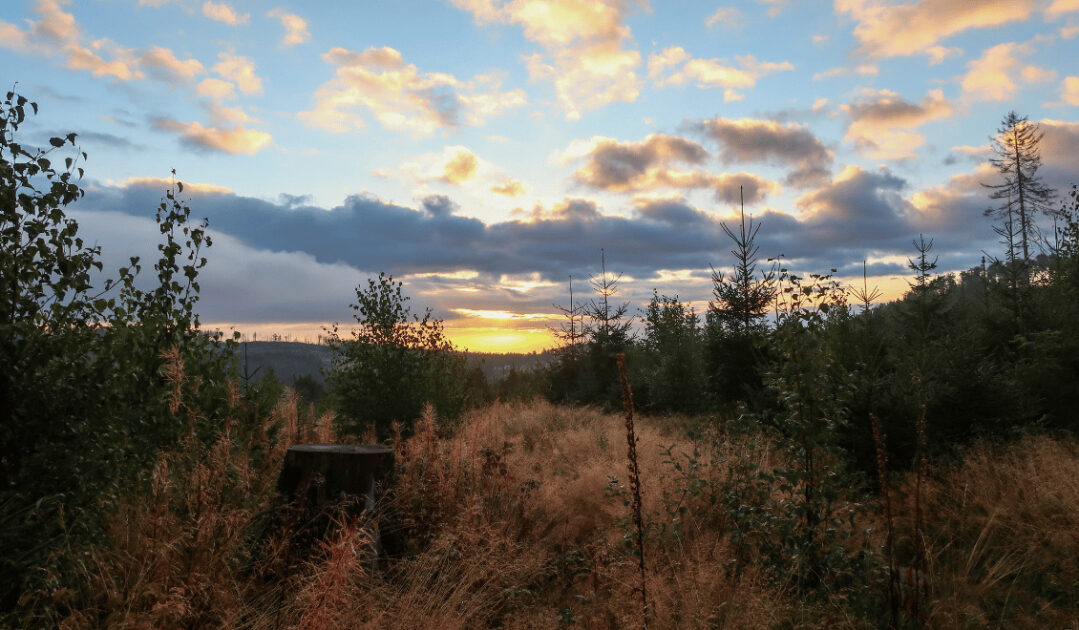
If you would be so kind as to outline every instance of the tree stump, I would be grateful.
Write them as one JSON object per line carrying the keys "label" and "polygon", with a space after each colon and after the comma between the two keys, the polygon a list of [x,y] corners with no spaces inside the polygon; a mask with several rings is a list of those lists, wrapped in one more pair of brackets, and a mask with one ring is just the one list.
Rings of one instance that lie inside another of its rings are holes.
{"label": "tree stump", "polygon": [[[294,505],[296,522],[305,524],[293,533],[292,542],[299,549],[309,548],[311,544],[327,535],[336,526],[335,518],[344,515],[357,516],[375,507],[377,483],[387,479],[393,467],[393,451],[389,447],[372,445],[302,444],[291,447],[287,452],[278,482],[278,490],[283,499]],[[369,521],[374,547],[368,561],[376,568],[381,550],[378,516]]]}
{"label": "tree stump", "polygon": [[337,501],[343,498],[364,498],[364,507],[373,507],[375,483],[385,478],[393,468],[393,450],[385,446],[369,445],[303,444],[289,447],[278,483],[279,492],[312,508],[322,509],[328,503]]}

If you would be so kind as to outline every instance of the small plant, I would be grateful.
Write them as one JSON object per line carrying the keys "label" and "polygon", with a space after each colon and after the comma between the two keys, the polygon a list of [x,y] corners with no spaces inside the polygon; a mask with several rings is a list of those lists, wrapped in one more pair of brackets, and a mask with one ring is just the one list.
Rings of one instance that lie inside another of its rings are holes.
{"label": "small plant", "polygon": [[645,566],[644,541],[644,524],[642,510],[640,472],[637,448],[638,440],[635,429],[633,396],[626,372],[625,355],[621,352],[617,356],[617,363],[622,389],[622,395],[625,418],[626,434],[628,446],[627,454],[629,469],[630,492],[632,497],[631,510],[633,521],[636,528],[636,552],[638,557],[639,579],[639,587],[641,599],[641,619],[642,627],[647,628],[649,615]]}
{"label": "small plant", "polygon": [[[691,508],[689,503],[705,494],[709,488],[709,482],[702,473],[707,464],[703,461],[700,448],[695,444],[692,454],[681,452],[678,457],[672,452],[676,448],[672,445],[662,450],[664,458],[662,463],[670,467],[676,475],[673,489],[663,488],[663,506],[667,519],[660,524],[660,534],[670,534],[672,539],[680,541],[683,537],[686,517]],[[714,497],[709,497],[713,503]]]}

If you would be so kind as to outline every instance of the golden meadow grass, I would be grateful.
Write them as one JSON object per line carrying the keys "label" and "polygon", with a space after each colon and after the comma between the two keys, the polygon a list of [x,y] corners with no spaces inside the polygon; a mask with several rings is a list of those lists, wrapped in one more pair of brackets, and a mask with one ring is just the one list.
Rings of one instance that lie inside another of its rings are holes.
{"label": "golden meadow grass", "polygon": [[[625,418],[593,409],[558,406],[541,401],[495,404],[469,412],[454,428],[443,427],[430,406],[416,424],[413,436],[394,440],[398,475],[381,508],[384,538],[397,537],[403,548],[376,568],[367,562],[374,524],[342,517],[332,534],[302,554],[290,548],[290,531],[265,525],[284,451],[295,441],[324,441],[333,437],[328,415],[317,419],[288,392],[268,417],[245,423],[238,396],[226,431],[207,449],[191,438],[175,452],[161,454],[147,491],[133,494],[110,513],[105,544],[87,549],[69,548],[57,562],[77,575],[76,585],[35,593],[25,599],[26,627],[99,628],[520,628],[628,628],[642,625],[637,558],[626,543],[628,515],[617,490],[627,482]],[[1034,436],[1006,447],[977,446],[951,467],[929,471],[919,507],[925,527],[927,600],[922,603],[927,628],[1070,627],[1079,619],[1079,443]],[[700,471],[708,483],[722,488],[733,466],[751,459],[762,465],[778,457],[749,436],[710,435],[695,444],[678,418],[635,418],[645,535],[646,577],[652,628],[877,627],[852,613],[843,597],[810,603],[764,579],[762,566],[734,574],[729,519],[700,495],[686,497],[665,453],[690,453],[707,442]],[[894,474],[889,488],[897,558],[914,544],[916,477]],[[885,545],[883,514],[862,514],[851,545],[880,550]],[[685,506],[680,536],[661,535],[661,525],[672,517],[663,492]]]}

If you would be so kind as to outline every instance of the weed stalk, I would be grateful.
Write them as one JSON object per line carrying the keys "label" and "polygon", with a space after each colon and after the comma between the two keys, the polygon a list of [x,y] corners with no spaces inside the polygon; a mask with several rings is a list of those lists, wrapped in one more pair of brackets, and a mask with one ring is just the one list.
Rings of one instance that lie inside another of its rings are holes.
{"label": "weed stalk", "polygon": [[630,485],[632,496],[631,508],[633,513],[633,520],[637,530],[636,543],[636,549],[638,556],[638,562],[642,611],[642,627],[647,628],[649,612],[647,597],[644,546],[644,528],[643,523],[639,465],[637,451],[637,440],[634,424],[634,407],[632,391],[628,379],[625,362],[625,354],[620,352],[617,356],[617,363],[622,389],[622,397],[627,434]]}

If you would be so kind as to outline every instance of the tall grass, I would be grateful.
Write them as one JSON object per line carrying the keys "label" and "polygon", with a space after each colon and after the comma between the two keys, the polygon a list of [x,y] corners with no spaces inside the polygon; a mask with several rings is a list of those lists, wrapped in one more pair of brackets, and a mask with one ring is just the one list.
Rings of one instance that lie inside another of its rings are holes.
{"label": "tall grass", "polygon": [[[609,629],[638,626],[641,621],[641,557],[625,545],[627,523],[622,498],[604,490],[626,465],[626,418],[589,408],[568,408],[541,402],[495,404],[467,413],[454,428],[440,423],[433,407],[426,408],[411,437],[395,438],[396,473],[392,488],[378,509],[387,555],[378,569],[368,562],[372,523],[340,515],[330,534],[310,550],[292,547],[288,519],[280,517],[274,489],[285,449],[297,439],[331,439],[329,418],[313,418],[288,394],[267,417],[252,420],[238,394],[218,436],[208,441],[191,437],[176,451],[162,454],[148,484],[112,510],[101,545],[70,549],[52,565],[52,586],[23,597],[23,627],[210,628],[581,628]],[[908,613],[895,625],[940,628],[1069,627],[1079,620],[1079,444],[1039,436],[1008,446],[973,447],[956,466],[887,477],[888,513],[859,513],[852,548],[893,549],[896,573],[914,566],[922,544],[925,562],[914,574],[923,588],[917,616]],[[822,601],[803,599],[795,589],[767,578],[770,567],[750,562],[733,572],[740,550],[732,541],[736,525],[716,498],[739,471],[768,469],[768,461],[780,456],[757,437],[712,430],[693,440],[684,429],[691,419],[634,416],[637,472],[648,488],[639,501],[642,543],[647,545],[648,623],[652,628],[875,628],[890,617],[887,607],[849,592]],[[180,420],[194,412],[181,399],[174,410]],[[892,542],[884,540],[887,519],[893,520]],[[778,486],[771,491],[780,500],[791,492]],[[867,565],[866,585],[872,585],[873,567]],[[183,380],[176,365],[170,378]]]}

